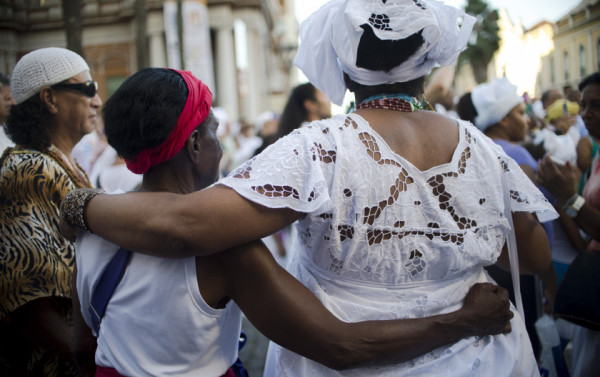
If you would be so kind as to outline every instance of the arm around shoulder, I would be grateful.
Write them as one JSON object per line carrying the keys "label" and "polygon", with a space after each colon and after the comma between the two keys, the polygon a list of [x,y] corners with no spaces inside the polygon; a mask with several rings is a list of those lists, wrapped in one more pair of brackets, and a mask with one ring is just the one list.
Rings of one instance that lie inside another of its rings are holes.
{"label": "arm around shoulder", "polygon": [[178,258],[211,254],[267,236],[299,219],[302,214],[289,209],[271,209],[254,203],[242,197],[230,188],[218,185],[190,194],[184,195],[168,193],[148,193],[144,192],[113,195],[99,195],[89,201],[85,209],[85,223],[93,232],[106,239],[134,251],[162,257]]}

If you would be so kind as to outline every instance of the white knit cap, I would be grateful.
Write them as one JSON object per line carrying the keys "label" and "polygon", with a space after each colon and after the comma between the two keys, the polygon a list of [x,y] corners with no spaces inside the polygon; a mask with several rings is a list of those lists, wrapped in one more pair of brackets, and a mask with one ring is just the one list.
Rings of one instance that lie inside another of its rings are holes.
{"label": "white knit cap", "polygon": [[[476,19],[463,11],[434,0],[331,0],[301,24],[301,41],[296,58],[295,63],[312,83],[329,97],[333,103],[341,106],[346,88],[342,73],[347,73],[352,80],[358,83],[369,86],[409,81],[428,74],[437,66],[453,64],[460,52],[465,49]],[[357,67],[357,51],[364,29],[365,24],[370,26],[376,37],[381,40],[397,40],[404,39],[422,30],[423,44],[417,51],[404,62],[388,72],[382,71],[375,71]]]}
{"label": "white knit cap", "polygon": [[12,95],[17,105],[23,102],[40,91],[45,86],[50,86],[66,80],[82,72],[89,70],[89,66],[81,56],[74,52],[63,48],[49,47],[35,50],[23,56],[17,63],[11,76],[11,89]]}
{"label": "white knit cap", "polygon": [[510,113],[513,108],[524,101],[522,97],[517,94],[517,87],[509,82],[505,77],[501,79],[496,79],[491,82],[478,85],[472,91],[471,95],[474,106],[478,114],[475,120],[475,125],[482,131],[497,123]]}

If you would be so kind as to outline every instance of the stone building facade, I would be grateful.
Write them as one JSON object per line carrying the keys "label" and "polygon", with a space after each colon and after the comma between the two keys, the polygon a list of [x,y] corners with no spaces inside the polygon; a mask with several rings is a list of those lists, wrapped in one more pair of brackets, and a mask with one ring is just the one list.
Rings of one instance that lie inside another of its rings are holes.
{"label": "stone building facade", "polygon": [[[294,15],[294,0],[181,0],[202,2],[207,4],[215,96],[214,105],[225,108],[232,120],[244,119],[252,123],[260,112],[281,107],[294,80],[291,76],[291,60],[295,52],[298,28]],[[164,10],[166,1],[160,0],[145,0],[145,40],[147,61],[142,65],[137,61],[136,48],[138,29],[135,10],[135,0],[81,0],[83,53],[91,68],[91,74],[99,84],[99,93],[104,100],[113,93],[123,80],[143,66],[168,67]],[[20,57],[31,50],[47,46],[66,47],[65,24],[60,0],[2,0],[0,4],[0,71],[9,74]],[[240,57],[240,51],[246,55]]]}

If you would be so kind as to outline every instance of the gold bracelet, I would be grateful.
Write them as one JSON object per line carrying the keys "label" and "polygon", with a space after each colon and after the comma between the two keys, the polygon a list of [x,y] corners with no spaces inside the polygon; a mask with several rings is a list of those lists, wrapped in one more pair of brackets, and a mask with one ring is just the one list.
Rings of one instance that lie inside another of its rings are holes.
{"label": "gold bracelet", "polygon": [[104,191],[99,189],[77,189],[68,193],[62,201],[60,208],[62,218],[66,223],[72,227],[90,232],[91,232],[85,221],[84,215],[85,209],[89,201],[96,196],[104,193]]}

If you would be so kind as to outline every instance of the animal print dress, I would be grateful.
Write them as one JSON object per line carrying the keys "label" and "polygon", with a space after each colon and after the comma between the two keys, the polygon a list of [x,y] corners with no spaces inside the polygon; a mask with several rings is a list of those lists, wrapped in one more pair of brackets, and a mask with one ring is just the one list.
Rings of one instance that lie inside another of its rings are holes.
{"label": "animal print dress", "polygon": [[38,298],[51,297],[65,298],[55,301],[59,311],[68,322],[72,323],[71,284],[75,253],[73,244],[59,234],[59,207],[62,199],[70,190],[90,186],[88,178],[79,166],[73,167],[56,147],[51,147],[45,152],[16,147],[6,149],[0,158],[0,333],[0,374],[17,373],[14,368],[27,368],[28,375],[63,376],[73,374],[73,367],[65,365],[45,350],[23,342],[23,337],[15,333],[14,323],[21,320],[13,313],[26,304]]}

